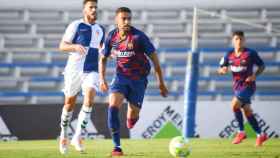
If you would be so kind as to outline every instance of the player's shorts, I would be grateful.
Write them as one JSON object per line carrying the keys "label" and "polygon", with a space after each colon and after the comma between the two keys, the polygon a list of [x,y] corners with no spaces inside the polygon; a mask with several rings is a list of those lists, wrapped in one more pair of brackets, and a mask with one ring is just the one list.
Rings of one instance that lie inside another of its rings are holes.
{"label": "player's shorts", "polygon": [[84,96],[86,88],[92,88],[97,92],[99,89],[99,76],[97,72],[84,73],[80,71],[70,71],[72,72],[67,71],[65,72],[64,73],[64,87],[62,91],[64,92],[65,96],[69,97],[77,95],[80,91],[82,88],[82,93]]}
{"label": "player's shorts", "polygon": [[123,94],[129,103],[133,104],[139,108],[143,107],[142,106],[143,101],[145,92],[148,82],[147,78],[146,77],[139,80],[132,80],[120,75],[116,75],[112,81],[111,85],[110,86],[110,93],[114,92],[118,92]]}
{"label": "player's shorts", "polygon": [[242,107],[243,106],[247,104],[251,104],[251,98],[253,95],[254,94],[255,90],[249,87],[248,87],[246,88],[245,88],[241,90],[235,90],[234,93],[235,95],[238,99],[239,100],[243,103]]}

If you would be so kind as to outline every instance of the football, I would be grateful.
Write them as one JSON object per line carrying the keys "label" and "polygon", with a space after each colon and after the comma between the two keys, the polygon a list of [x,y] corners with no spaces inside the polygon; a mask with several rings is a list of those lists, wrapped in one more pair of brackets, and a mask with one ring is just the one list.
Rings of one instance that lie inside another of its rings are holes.
{"label": "football", "polygon": [[172,138],[172,139],[169,144],[169,151],[172,156],[178,158],[185,158],[189,155],[191,151],[190,150],[189,142],[188,140],[181,136],[179,136]]}

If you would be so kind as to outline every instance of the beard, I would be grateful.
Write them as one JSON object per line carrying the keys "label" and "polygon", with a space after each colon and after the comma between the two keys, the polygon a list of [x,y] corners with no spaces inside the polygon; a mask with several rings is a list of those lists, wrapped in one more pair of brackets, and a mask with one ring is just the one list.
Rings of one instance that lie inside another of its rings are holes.
{"label": "beard", "polygon": [[129,31],[130,30],[130,26],[123,26],[122,29],[124,31]]}
{"label": "beard", "polygon": [[96,21],[97,19],[97,13],[93,13],[89,14],[89,13],[85,15],[88,20],[92,21]]}
{"label": "beard", "polygon": [[97,14],[93,14],[89,15],[89,18],[93,20],[97,20]]}

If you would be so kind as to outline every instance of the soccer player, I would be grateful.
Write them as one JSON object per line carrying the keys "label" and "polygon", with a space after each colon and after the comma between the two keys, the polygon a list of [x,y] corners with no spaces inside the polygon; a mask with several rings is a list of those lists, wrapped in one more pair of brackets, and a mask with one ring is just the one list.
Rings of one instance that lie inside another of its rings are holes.
{"label": "soccer player", "polygon": [[[238,144],[242,142],[246,137],[246,135],[244,131],[243,116],[241,109],[242,109],[249,123],[256,133],[257,135],[256,146],[261,146],[269,138],[266,134],[262,132],[254,115],[251,106],[250,107],[251,101],[251,97],[254,93],[256,88],[256,82],[255,84],[256,77],[262,73],[265,68],[263,60],[261,59],[256,51],[245,47],[245,36],[243,31],[235,31],[232,35],[232,40],[234,48],[227,53],[220,61],[220,67],[217,72],[222,75],[226,74],[228,71],[228,66],[232,72],[233,78],[233,84],[234,96],[232,100],[231,104],[235,117],[238,122],[239,126],[239,130],[236,136],[232,142],[234,144]],[[257,68],[255,72],[252,70],[255,64]]]}
{"label": "soccer player", "polygon": [[79,114],[77,127],[71,141],[71,145],[73,145],[77,151],[84,152],[84,147],[82,143],[81,134],[83,129],[85,129],[89,119],[91,115],[94,97],[99,87],[98,62],[98,58],[99,50],[102,47],[104,39],[104,31],[103,27],[95,22],[97,18],[97,0],[83,0],[83,19],[76,20],[69,24],[61,41],[59,48],[61,51],[69,53],[67,64],[64,71],[64,81],[65,85],[63,91],[64,91],[65,99],[64,106],[62,110],[61,119],[61,129],[59,145],[60,152],[63,154],[67,153],[68,147],[68,135],[67,131],[72,115],[78,93],[82,88],[82,93],[84,98],[82,107]]}
{"label": "soccer player", "polygon": [[105,48],[103,54],[100,59],[99,65],[100,85],[101,91],[108,91],[108,86],[105,78],[106,62],[108,57],[115,56],[117,62],[116,73],[110,87],[108,115],[108,126],[111,132],[114,148],[112,152],[112,156],[119,156],[123,155],[120,142],[120,129],[119,110],[125,98],[128,102],[127,121],[127,129],[132,129],[139,118],[139,114],[142,104],[146,87],[148,83],[147,77],[150,71],[150,64],[147,57],[149,57],[153,63],[155,72],[157,79],[160,93],[163,97],[167,97],[168,91],[163,80],[162,73],[158,58],[153,45],[145,34],[141,31],[131,26],[131,18],[132,14],[130,9],[126,7],[121,7],[116,10],[115,20],[116,22],[116,28],[110,32],[105,41]]}

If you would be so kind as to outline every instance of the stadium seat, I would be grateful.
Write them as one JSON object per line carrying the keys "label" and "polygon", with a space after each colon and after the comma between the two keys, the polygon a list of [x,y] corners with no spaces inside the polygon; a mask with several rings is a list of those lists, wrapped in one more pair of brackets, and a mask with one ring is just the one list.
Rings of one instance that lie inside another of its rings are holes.
{"label": "stadium seat", "polygon": [[[62,74],[68,55],[67,53],[62,53],[58,51],[58,46],[66,27],[70,21],[81,18],[82,12],[78,9],[72,8],[68,10],[54,9],[52,8],[39,10],[28,8],[10,10],[4,9],[0,9],[0,79],[2,84],[0,86],[0,102],[26,102],[30,103],[43,102],[47,102],[53,100],[61,103],[63,98],[63,93],[60,91],[63,86],[63,78]],[[218,75],[216,71],[219,65],[219,60],[231,46],[231,31],[241,29],[246,32],[247,41],[247,45],[256,49],[264,60],[266,66],[266,70],[262,75],[258,77],[258,89],[254,99],[264,100],[275,99],[279,98],[280,62],[280,38],[279,34],[271,32],[271,28],[280,29],[280,12],[278,9],[262,8],[246,9],[242,8],[218,9],[210,9],[212,15],[199,14],[198,27],[198,44],[200,52],[199,66],[200,68],[200,76],[198,84],[198,98],[201,100],[227,100],[231,99],[232,91],[231,87],[232,81],[230,74],[222,77]],[[151,9],[145,8],[138,8],[133,11],[133,24],[138,28],[146,32],[156,46],[166,83],[171,95],[166,100],[181,100],[184,96],[185,74],[187,62],[188,54],[191,45],[192,17],[193,11],[188,8],[173,8],[167,9],[155,8]],[[99,22],[103,24],[107,34],[114,26],[114,17],[115,13],[113,9],[106,8],[99,11]],[[149,77],[150,83],[146,92],[147,100],[161,100],[157,86],[156,80],[152,73]],[[225,16],[229,16],[262,25],[266,28],[253,27],[231,21],[224,18]],[[115,71],[115,67],[114,62],[108,61],[107,80],[110,82]],[[98,94],[97,100],[101,101],[106,99],[106,95]],[[219,13],[221,17],[214,16]],[[78,101],[82,101],[80,95]]]}

